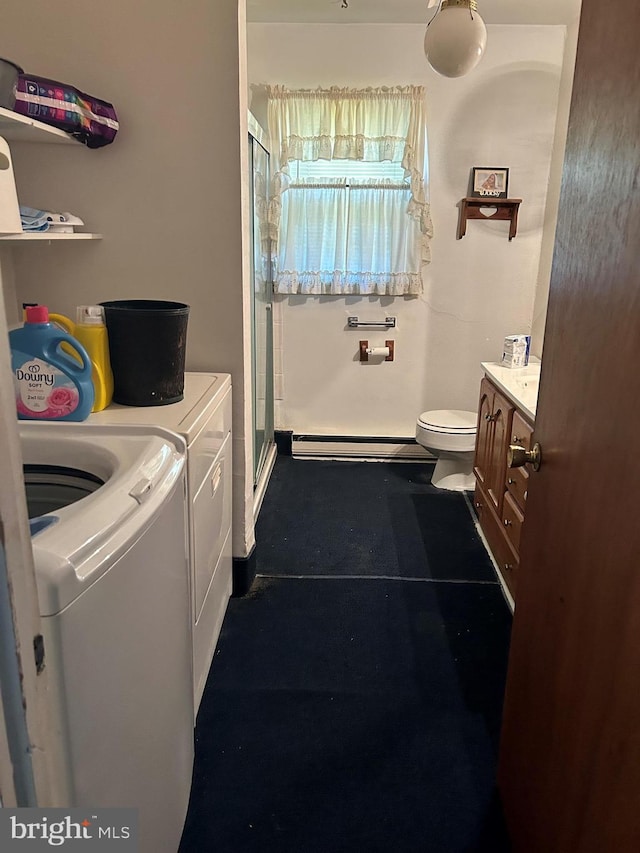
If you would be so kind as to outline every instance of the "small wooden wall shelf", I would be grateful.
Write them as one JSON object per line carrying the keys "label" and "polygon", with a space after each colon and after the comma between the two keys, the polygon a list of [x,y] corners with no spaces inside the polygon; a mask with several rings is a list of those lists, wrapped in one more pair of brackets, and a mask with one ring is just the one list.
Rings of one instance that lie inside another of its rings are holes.
{"label": "small wooden wall shelf", "polygon": [[[461,200],[457,239],[461,239],[466,234],[466,224],[468,220],[477,220],[490,221],[503,220],[510,221],[510,225],[508,238],[510,242],[516,236],[518,213],[522,199],[504,199],[467,197]],[[481,212],[481,208],[493,208],[497,209],[491,216],[486,216]]]}

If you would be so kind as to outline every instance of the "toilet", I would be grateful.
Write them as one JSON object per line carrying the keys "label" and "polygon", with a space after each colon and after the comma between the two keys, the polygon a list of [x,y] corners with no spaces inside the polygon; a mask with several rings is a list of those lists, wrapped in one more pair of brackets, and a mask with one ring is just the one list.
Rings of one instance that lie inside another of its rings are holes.
{"label": "toilet", "polygon": [[473,464],[478,415],[474,412],[457,410],[437,410],[423,412],[418,418],[416,426],[416,441],[438,458],[431,480],[433,486],[441,489],[458,491],[473,490],[475,486],[473,471]]}

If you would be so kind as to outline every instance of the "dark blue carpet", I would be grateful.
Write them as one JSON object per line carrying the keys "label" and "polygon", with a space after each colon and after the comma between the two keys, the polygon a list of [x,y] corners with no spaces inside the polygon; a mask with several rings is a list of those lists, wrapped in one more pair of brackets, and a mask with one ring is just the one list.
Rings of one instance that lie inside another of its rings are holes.
{"label": "dark blue carpet", "polygon": [[[493,785],[511,618],[494,575],[489,582],[464,583],[466,552],[468,573],[474,578],[485,564],[479,557],[477,535],[467,507],[428,486],[428,466],[378,463],[295,462],[278,463],[266,496],[259,526],[259,549],[271,551],[272,537],[277,537],[279,572],[285,575],[302,574],[307,556],[315,553],[313,574],[334,576],[320,578],[258,577],[248,597],[231,600],[197,722],[194,785],[180,853],[432,853],[499,853],[509,850]],[[378,486],[379,492],[361,498],[351,523],[343,514],[358,477]],[[394,579],[403,565],[415,567],[410,576],[431,578],[446,571],[448,549],[455,555],[455,581]],[[389,520],[372,544],[361,539],[386,513]],[[340,545],[349,551],[349,577],[338,577]],[[319,496],[329,483],[339,486],[339,499]],[[371,502],[387,507],[377,514],[366,510]],[[393,514],[397,505],[405,507],[408,517]],[[333,503],[334,513],[313,508]],[[292,522],[283,527],[279,512]]]}
{"label": "dark blue carpet", "polygon": [[418,463],[391,463],[303,461],[285,457],[278,460],[257,525],[257,572],[264,575],[301,574],[363,575],[497,581],[493,567],[471,521],[463,494],[435,489],[430,484],[432,466]]}

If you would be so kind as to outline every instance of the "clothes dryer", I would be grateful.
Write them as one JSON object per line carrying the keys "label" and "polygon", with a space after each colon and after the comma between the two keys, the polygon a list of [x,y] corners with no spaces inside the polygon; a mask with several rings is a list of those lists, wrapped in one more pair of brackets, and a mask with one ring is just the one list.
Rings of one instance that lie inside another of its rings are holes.
{"label": "clothes dryer", "polygon": [[232,383],[229,374],[186,372],[185,377],[184,400],[170,405],[138,407],[125,406],[113,403],[102,411],[91,415],[88,423],[110,429],[132,424],[142,428],[163,428],[183,437],[187,445],[187,505],[189,524],[194,711],[197,712],[232,589]]}

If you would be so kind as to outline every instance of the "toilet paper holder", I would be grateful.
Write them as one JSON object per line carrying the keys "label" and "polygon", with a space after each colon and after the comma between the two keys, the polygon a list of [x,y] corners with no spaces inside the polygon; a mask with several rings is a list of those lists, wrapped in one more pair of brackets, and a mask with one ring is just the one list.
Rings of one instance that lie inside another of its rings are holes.
{"label": "toilet paper holder", "polygon": [[384,347],[370,347],[368,340],[359,340],[359,358],[360,362],[369,362],[369,355],[375,356],[383,354],[375,352],[376,349],[388,349],[388,354],[384,356],[384,361],[394,361],[394,340],[386,340]]}

